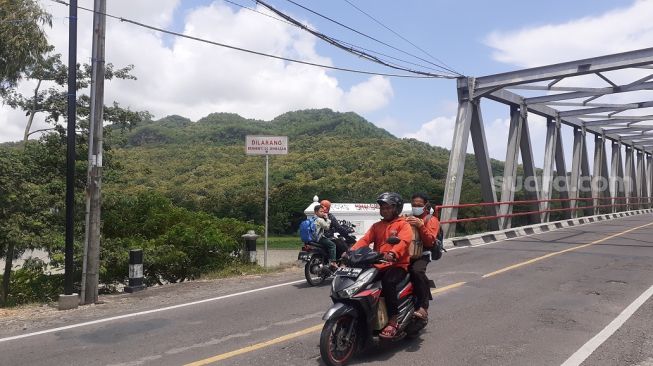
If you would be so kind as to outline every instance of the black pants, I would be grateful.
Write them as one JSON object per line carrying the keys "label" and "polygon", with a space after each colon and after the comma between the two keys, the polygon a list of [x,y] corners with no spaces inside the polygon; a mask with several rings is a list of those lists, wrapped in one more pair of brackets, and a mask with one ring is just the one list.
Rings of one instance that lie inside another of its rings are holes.
{"label": "black pants", "polygon": [[424,309],[428,309],[431,296],[430,291],[430,285],[428,277],[426,275],[426,267],[430,261],[428,257],[422,256],[422,257],[412,260],[409,269],[409,271],[414,288],[414,292],[417,299],[417,307],[423,307]]}
{"label": "black pants", "polygon": [[396,287],[405,277],[407,273],[403,268],[397,267],[392,267],[385,270],[381,273],[382,277],[381,281],[382,283],[382,295],[384,296],[388,311],[388,315],[390,318],[398,314],[398,306],[399,302],[397,298],[399,289]]}

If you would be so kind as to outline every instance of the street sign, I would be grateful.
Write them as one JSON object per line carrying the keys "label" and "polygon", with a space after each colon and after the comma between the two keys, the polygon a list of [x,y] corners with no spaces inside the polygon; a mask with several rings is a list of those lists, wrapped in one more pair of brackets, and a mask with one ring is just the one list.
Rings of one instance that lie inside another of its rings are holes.
{"label": "street sign", "polygon": [[266,136],[246,135],[246,154],[251,155],[283,155],[288,154],[288,136]]}
{"label": "street sign", "polygon": [[269,155],[284,155],[288,154],[288,136],[267,136],[247,135],[245,151],[247,155],[265,155],[265,222],[264,245],[264,267],[267,267],[268,241],[268,228],[269,200]]}

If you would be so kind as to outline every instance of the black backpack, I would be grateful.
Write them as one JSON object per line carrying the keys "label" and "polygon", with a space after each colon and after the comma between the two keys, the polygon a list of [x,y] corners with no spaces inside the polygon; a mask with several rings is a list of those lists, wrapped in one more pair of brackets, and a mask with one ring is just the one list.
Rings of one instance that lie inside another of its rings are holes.
{"label": "black backpack", "polygon": [[[444,238],[443,237],[443,231],[441,227],[440,227],[437,235],[435,244],[433,248],[431,250],[431,260],[438,260],[442,257],[442,253],[447,251],[446,250],[443,245]],[[432,215],[429,215],[425,217],[424,223],[426,224],[431,219]]]}

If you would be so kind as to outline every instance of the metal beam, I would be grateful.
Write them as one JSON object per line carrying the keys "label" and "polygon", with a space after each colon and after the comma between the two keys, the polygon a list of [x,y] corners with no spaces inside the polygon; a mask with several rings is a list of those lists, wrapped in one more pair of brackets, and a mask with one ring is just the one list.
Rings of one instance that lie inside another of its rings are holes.
{"label": "metal beam", "polygon": [[583,115],[607,112],[617,110],[622,111],[635,109],[648,108],[653,107],[653,101],[647,101],[645,102],[631,103],[623,106],[615,107],[600,107],[588,108],[572,110],[563,111],[559,112],[560,116],[563,117]]}
{"label": "metal beam", "polygon": [[[551,199],[552,195],[553,177],[554,162],[557,149],[558,136],[560,123],[560,119],[554,120],[548,117],[547,122],[547,129],[542,180],[542,199],[545,200]],[[544,222],[548,222],[550,216],[548,212],[541,213],[541,220]],[[547,210],[551,207],[550,202],[542,202],[542,210]]]}
{"label": "metal beam", "polygon": [[623,180],[619,176],[619,170],[621,162],[621,143],[612,141],[611,162],[610,187],[610,196],[613,197],[611,201],[612,206],[612,212],[617,212],[617,207],[613,206],[619,201],[614,198],[619,196],[618,195],[623,189]]}
{"label": "metal beam", "polygon": [[629,133],[631,134],[640,133],[644,131],[648,131],[653,130],[653,126],[648,126],[632,125],[624,128],[604,129],[602,130],[606,133],[614,134]]}
{"label": "metal beam", "polygon": [[[569,185],[570,199],[570,206],[574,208],[579,206],[576,200],[579,196],[579,182],[582,158],[582,151],[584,143],[584,130],[580,128],[574,128],[574,139],[572,163],[572,167]],[[572,209],[572,217],[577,217],[577,211]]]}
{"label": "metal beam", "polygon": [[482,94],[484,90],[518,84],[531,83],[539,81],[568,77],[613,70],[653,64],[653,48],[648,48],[633,51],[560,63],[551,65],[520,70],[476,78],[476,90],[472,95],[477,95]]}
{"label": "metal beam", "polygon": [[601,73],[599,72],[597,72],[596,75],[598,76],[609,84],[613,86],[613,87],[617,87],[617,85],[608,78]]}
{"label": "metal beam", "polygon": [[[638,154],[638,178],[637,176],[638,181],[639,197],[649,197],[648,190],[648,183],[646,169],[646,154],[640,151]],[[647,201],[643,199],[640,199],[639,202],[642,203]],[[639,206],[638,208],[643,208],[643,206]]]}
{"label": "metal beam", "polygon": [[525,102],[530,105],[533,104],[540,104],[555,101],[583,98],[599,95],[604,95],[621,93],[635,91],[653,89],[653,81],[630,86],[626,85],[617,87],[612,87],[598,88],[593,91],[579,91],[541,96],[537,97],[525,98]]}
{"label": "metal beam", "polygon": [[[539,200],[540,192],[533,157],[527,109],[524,107],[519,110],[521,110],[522,122],[520,145],[524,174],[524,180],[525,194],[529,200]],[[538,214],[533,214],[528,216],[531,224],[532,224],[541,222],[541,216]],[[531,206],[531,211],[537,211],[541,210],[541,205],[538,203],[529,205]]]}
{"label": "metal beam", "polygon": [[[557,181],[558,185],[554,187],[558,190],[559,198],[567,200],[569,197],[569,179],[567,172],[564,151],[563,145],[560,128],[557,134],[556,152],[555,156],[556,164]],[[569,208],[570,206],[569,201],[562,201],[562,208]],[[567,218],[571,218],[571,211],[567,210],[568,211],[563,211],[563,215]]]}
{"label": "metal beam", "polygon": [[627,199],[628,204],[627,209],[632,209],[632,197],[636,197],[635,171],[634,166],[634,151],[632,147],[628,146],[627,145],[626,150],[625,181],[625,185],[626,189],[625,191]]}
{"label": "metal beam", "polygon": [[[587,134],[583,133],[583,138],[584,142],[581,151],[582,155],[581,164],[581,176],[582,182],[588,182],[591,184],[591,177],[589,169],[589,160],[587,150],[587,146],[586,135]],[[592,215],[593,209],[585,209],[583,213],[587,216]],[[591,190],[591,185],[590,187]]]}
{"label": "metal beam", "polygon": [[[511,120],[509,128],[509,133],[506,154],[506,158],[504,162],[504,173],[502,185],[501,202],[514,201],[517,167],[520,147],[521,131],[525,116],[522,115],[522,111],[517,106],[510,106],[510,110]],[[512,214],[512,204],[500,205],[500,215]],[[512,220],[508,217],[501,220],[501,229],[510,229]]]}
{"label": "metal beam", "polygon": [[[519,106],[523,104],[524,98],[512,92],[502,89],[487,95],[487,98],[509,105]],[[603,135],[604,134],[603,130],[592,127],[585,127],[582,119],[574,117],[566,117],[562,119],[562,123],[573,127],[584,128],[588,131],[595,134]],[[558,116],[558,111],[545,105],[529,105],[528,110],[541,116],[555,118]],[[605,133],[606,138],[615,141],[620,141],[620,136],[607,133]],[[623,145],[629,145],[631,144],[625,143]]]}
{"label": "metal beam", "polygon": [[[600,203],[601,192],[600,190],[599,183],[603,175],[602,168],[603,170],[602,160],[604,147],[604,141],[599,135],[595,135],[595,147],[594,151],[593,172],[591,184],[591,189],[593,201],[593,206],[598,206]],[[599,214],[599,209],[595,207],[594,212],[595,215]]]}
{"label": "metal beam", "polygon": [[650,153],[646,155],[647,161],[647,181],[648,203],[648,208],[652,208],[651,207],[652,202],[651,197],[653,194],[653,158]]}
{"label": "metal beam", "polygon": [[[476,163],[478,170],[483,201],[489,203],[493,203],[497,202],[496,190],[494,185],[493,174],[491,166],[491,160],[488,151],[481,110],[480,101],[474,101],[472,104],[472,117],[470,129]],[[485,212],[487,216],[497,216],[497,206],[485,206]],[[491,230],[499,230],[499,224],[498,220],[491,220],[489,223]]]}
{"label": "metal beam", "polygon": [[604,120],[599,120],[587,121],[583,124],[587,127],[588,126],[609,126],[617,124],[631,123],[636,121],[631,120],[617,119],[602,119]]}
{"label": "metal beam", "polygon": [[601,115],[581,115],[575,117],[580,118],[597,118],[613,120],[618,120],[639,121],[646,121],[653,120],[653,115],[637,116],[621,116]]}
{"label": "metal beam", "polygon": [[621,107],[630,106],[636,107],[638,105],[636,104],[610,103],[601,103],[579,102],[552,102],[548,103],[545,103],[549,106],[560,106],[583,107],[613,107],[617,108]]}
{"label": "metal beam", "polygon": [[[455,205],[459,204],[462,183],[464,174],[464,170],[467,147],[470,133],[473,106],[471,101],[462,99],[459,95],[459,103],[450,156],[443,200],[443,205]],[[442,212],[441,217],[442,221],[447,221],[457,218],[458,208],[445,208]],[[455,224],[443,224],[443,232],[446,238],[455,235]]]}

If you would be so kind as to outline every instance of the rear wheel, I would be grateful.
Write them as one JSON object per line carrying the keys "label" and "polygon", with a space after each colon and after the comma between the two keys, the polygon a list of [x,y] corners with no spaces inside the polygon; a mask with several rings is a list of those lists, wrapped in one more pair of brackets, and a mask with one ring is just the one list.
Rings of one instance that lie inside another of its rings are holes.
{"label": "rear wheel", "polygon": [[329,366],[340,366],[344,365],[353,357],[359,341],[359,335],[355,319],[351,316],[346,315],[338,318],[327,321],[323,327],[320,339],[320,351],[322,360]]}
{"label": "rear wheel", "polygon": [[315,255],[311,257],[310,261],[306,263],[305,268],[305,276],[307,281],[309,285],[314,286],[321,284],[327,278],[324,276],[323,269],[324,265],[322,259],[319,255]]}

